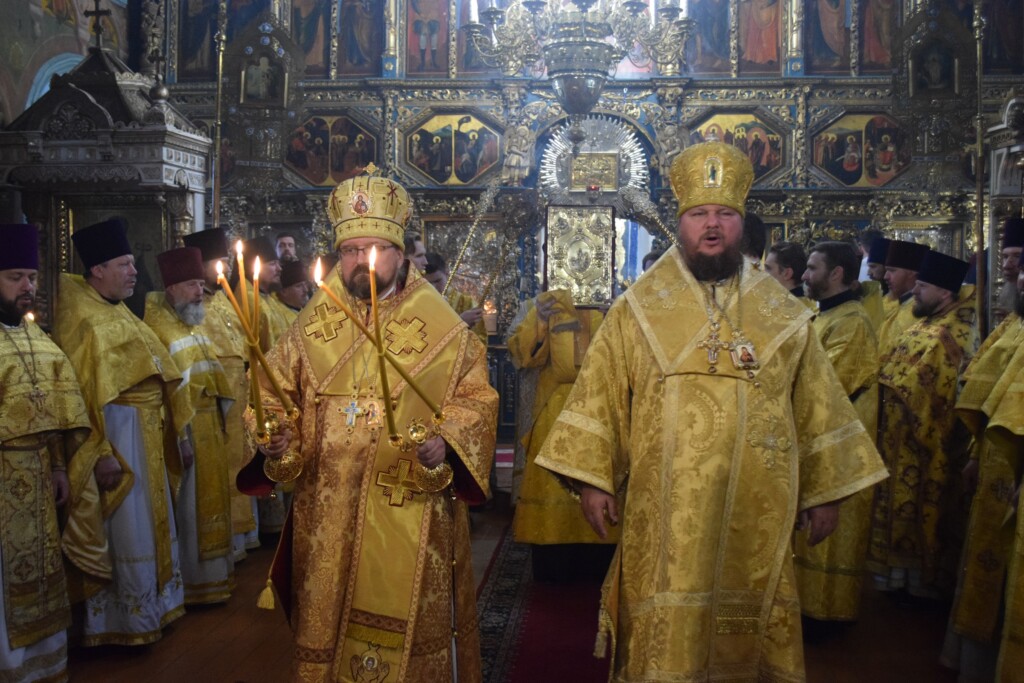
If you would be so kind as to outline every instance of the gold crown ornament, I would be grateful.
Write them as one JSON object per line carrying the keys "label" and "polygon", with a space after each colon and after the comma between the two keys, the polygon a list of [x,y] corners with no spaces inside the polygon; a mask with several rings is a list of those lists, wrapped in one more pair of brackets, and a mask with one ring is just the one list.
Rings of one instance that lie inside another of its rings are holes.
{"label": "gold crown ornament", "polygon": [[335,237],[335,249],[347,239],[371,237],[387,240],[400,248],[404,247],[405,227],[411,215],[410,197],[404,187],[389,179],[375,176],[376,167],[371,163],[365,173],[341,182],[330,194],[327,209]]}
{"label": "gold crown ornament", "polygon": [[725,206],[735,209],[744,217],[747,196],[754,179],[753,167],[747,156],[734,146],[716,141],[710,141],[688,147],[676,156],[671,165],[669,175],[672,188],[678,202],[678,216],[694,207],[709,204]]}

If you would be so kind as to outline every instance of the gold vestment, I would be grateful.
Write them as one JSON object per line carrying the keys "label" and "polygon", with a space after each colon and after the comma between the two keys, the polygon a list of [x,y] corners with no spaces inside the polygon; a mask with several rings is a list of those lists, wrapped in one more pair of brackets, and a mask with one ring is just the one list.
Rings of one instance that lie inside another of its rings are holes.
{"label": "gold vestment", "polygon": [[[90,520],[70,519],[63,540],[58,524],[57,509],[53,502],[52,471],[66,468],[89,433],[89,424],[78,381],[66,356],[35,323],[25,320],[17,327],[8,329],[0,338],[0,483],[4,484],[0,498],[0,540],[3,562],[0,573],[6,613],[0,616],[4,621],[11,650],[28,646],[70,626],[71,616],[61,550],[63,542],[70,558],[92,553],[105,558],[101,539],[79,532]],[[109,578],[109,562],[105,569]]]}
{"label": "gold vestment", "polygon": [[[1014,355],[1007,364],[1006,371],[1000,379],[998,387],[993,391],[985,410],[989,418],[986,437],[999,451],[1017,454],[1013,466],[1017,476],[1017,486],[1020,487],[1024,448],[1024,346],[1018,345]],[[1003,628],[995,681],[1016,681],[1024,669],[1024,496],[1018,496],[1014,536],[1006,582],[1006,604],[1003,622]],[[1006,521],[1014,525],[1012,518]],[[1021,325],[1019,318],[1016,324]]]}
{"label": "gold vestment", "polygon": [[[229,487],[234,488],[234,482],[228,482],[229,462],[225,437],[222,405],[229,405],[234,399],[228,379],[218,359],[211,341],[203,333],[203,327],[186,325],[173,310],[163,292],[151,292],[147,295],[144,321],[168,349],[184,380],[175,391],[175,396],[182,396],[189,404],[191,441],[194,447],[194,463],[196,482],[196,518],[198,522],[199,560],[207,560],[228,555],[231,551],[231,525]],[[180,476],[180,457],[177,443],[168,443],[165,457],[172,470]],[[191,602],[190,586],[186,584],[186,600]],[[206,601],[211,601],[208,586],[204,590]],[[222,587],[224,598],[229,591],[226,585]]]}
{"label": "gold vestment", "polygon": [[292,324],[297,318],[300,311],[296,310],[280,299],[279,293],[275,292],[271,298],[272,298],[274,304],[279,310],[282,317],[287,321],[288,325]]}
{"label": "gold vestment", "polygon": [[[964,384],[956,404],[957,414],[970,430],[975,439],[973,456],[978,460],[978,487],[973,496],[963,558],[963,573],[953,609],[953,626],[956,633],[981,642],[994,642],[998,638],[1007,566],[1013,541],[1013,497],[1020,479],[1021,458],[1013,448],[1013,440],[999,438],[991,439],[988,431],[989,419],[1012,393],[1008,391],[1015,376],[1024,371],[1024,324],[1015,313],[1007,317],[985,340],[964,374]],[[1019,420],[1024,422],[1024,406],[1020,406]]]}
{"label": "gold vestment", "polygon": [[[113,513],[135,484],[134,475],[107,440],[103,409],[108,403],[123,403],[145,407],[153,413],[146,421],[146,443],[160,444],[166,437],[183,434],[189,415],[181,413],[182,403],[169,400],[181,380],[181,375],[166,349],[149,327],[142,323],[123,303],[110,304],[81,276],[64,273],[61,277],[53,335],[55,341],[69,357],[79,381],[93,431],[68,466],[72,489],[86,491],[70,501],[69,516],[92,520],[89,528],[80,531],[96,541],[88,546],[109,554],[102,521]],[[162,451],[155,448],[146,452],[150,480],[144,483],[151,498],[157,555],[154,559],[161,586],[171,579],[170,513],[165,503],[166,469]],[[111,559],[91,551],[79,557],[70,557],[69,590],[73,601],[85,599],[99,590],[110,578]],[[112,455],[119,460],[124,473],[119,485],[112,491],[98,492],[93,478],[93,469],[100,458]],[[163,404],[171,407],[172,425],[163,426]],[[162,400],[153,405],[150,399],[153,382]]]}
{"label": "gold vestment", "polygon": [[[768,275],[745,265],[739,294],[721,302],[727,319],[740,326],[754,348],[761,368],[747,372],[721,351],[714,366],[706,288],[692,276],[674,247],[615,302],[596,336],[564,408],[536,462],[561,475],[625,497],[620,511],[621,541],[604,586],[597,653],[603,655],[607,636],[612,637],[612,679],[624,682],[659,680],[802,680],[804,672],[799,607],[792,561],[791,538],[797,512],[851,495],[887,476],[871,440],[846,396],[808,322],[813,313]],[[723,337],[733,326],[722,322]]]}
{"label": "gold vestment", "polygon": [[939,315],[920,319],[896,340],[887,352],[882,352],[879,380],[881,405],[879,429],[879,449],[892,477],[876,489],[867,567],[876,574],[889,577],[894,569],[921,571],[922,591],[934,595],[951,594],[955,585],[967,514],[963,506],[960,471],[966,462],[969,435],[954,413],[958,383],[978,345],[972,290],[963,288],[951,309]]}
{"label": "gold vestment", "polygon": [[878,349],[880,359],[891,351],[892,347],[901,341],[906,330],[918,321],[912,314],[913,298],[908,296],[907,300],[900,302],[887,296],[885,300],[892,302],[884,320],[878,331]]}
{"label": "gold vestment", "polygon": [[[538,368],[539,374],[531,413],[532,425],[521,442],[526,451],[526,461],[523,470],[512,473],[523,478],[512,524],[516,542],[540,544],[589,543],[602,542],[583,517],[578,499],[550,473],[536,466],[534,461],[569,394],[592,338],[604,317],[602,311],[575,308],[568,290],[552,291],[558,297],[559,307],[547,322],[539,320],[536,307],[532,307],[508,340],[508,351],[517,368]],[[614,528],[605,543],[618,542],[618,528]]]}
{"label": "gold vestment", "polygon": [[[456,290],[451,286],[446,296],[449,305],[460,315],[466,311],[479,307],[478,302],[470,295]],[[486,347],[488,340],[485,324],[482,318],[475,325],[470,328],[473,333],[477,335]]]}
{"label": "gold vestment", "polygon": [[[322,291],[318,291],[267,358],[282,386],[301,411],[292,446],[304,460],[303,474],[296,480],[291,516],[282,538],[274,571],[291,571],[290,585],[277,586],[284,603],[292,603],[290,618],[296,641],[294,681],[372,680],[371,674],[390,670],[392,681],[452,681],[457,666],[459,682],[481,680],[466,502],[445,492],[424,494],[409,477],[416,462],[415,452],[401,452],[389,445],[380,389],[376,349]],[[485,501],[496,436],[497,394],[488,382],[485,350],[439,294],[412,268],[405,287],[380,303],[382,343],[445,413],[441,434],[450,447],[448,459],[455,471],[454,492],[472,503]],[[430,426],[430,409],[389,365],[387,370],[399,432],[415,417]],[[335,269],[324,282],[373,328],[366,305],[349,297]],[[260,389],[268,410],[281,410],[262,372]],[[458,663],[451,662],[453,635],[457,641]]]}
{"label": "gold vestment", "polygon": [[886,313],[881,282],[870,280],[860,282],[860,287],[863,292],[863,296],[861,300],[868,317],[871,322],[873,331],[877,333],[885,319]]}
{"label": "gold vestment", "polygon": [[223,290],[218,290],[215,294],[204,293],[206,316],[201,327],[204,334],[211,340],[214,350],[224,370],[234,400],[224,418],[225,438],[225,450],[228,466],[228,476],[231,500],[231,515],[233,534],[244,534],[256,530],[256,523],[253,513],[251,498],[237,490],[235,483],[237,475],[244,463],[244,433],[243,412],[248,403],[249,387],[246,371],[248,352],[245,336],[237,316]]}
{"label": "gold vestment", "polygon": [[[854,620],[858,616],[865,558],[869,536],[873,491],[869,488],[855,493],[841,504],[838,527],[826,540],[813,547],[807,546],[805,533],[796,533],[794,542],[796,575],[802,614],[819,619],[836,620]],[[877,339],[865,307],[855,299],[820,312],[813,322],[813,326],[846,394],[850,398],[867,434],[873,435],[877,432],[878,387],[877,383],[878,369]]]}

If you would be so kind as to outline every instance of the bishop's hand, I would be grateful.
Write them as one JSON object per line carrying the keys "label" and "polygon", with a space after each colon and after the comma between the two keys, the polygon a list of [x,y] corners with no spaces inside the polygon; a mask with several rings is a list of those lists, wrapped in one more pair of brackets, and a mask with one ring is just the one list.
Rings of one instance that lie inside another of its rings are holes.
{"label": "bishop's hand", "polygon": [[288,449],[292,436],[292,432],[287,428],[282,431],[272,434],[268,443],[264,444],[260,448],[266,456],[274,460],[280,459]]}

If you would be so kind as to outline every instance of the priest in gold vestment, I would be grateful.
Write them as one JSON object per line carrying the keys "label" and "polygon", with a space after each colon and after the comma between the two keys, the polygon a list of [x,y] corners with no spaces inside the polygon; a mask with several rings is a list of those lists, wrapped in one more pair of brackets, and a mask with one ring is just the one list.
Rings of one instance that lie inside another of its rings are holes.
{"label": "priest in gold vestment", "polygon": [[[365,680],[421,682],[482,680],[470,552],[467,503],[482,503],[486,497],[496,435],[497,394],[488,383],[485,348],[414,267],[402,281],[396,276],[403,261],[403,231],[409,215],[409,198],[404,188],[385,178],[361,175],[340,184],[327,203],[341,261],[322,283],[374,332],[379,329],[383,352],[390,355],[444,415],[437,435],[431,436],[431,408],[389,364],[380,375],[384,359],[338,304],[320,289],[267,358],[283,389],[302,413],[293,429],[273,437],[263,449],[269,459],[279,459],[289,449],[297,452],[304,469],[295,481],[294,502],[274,566],[275,583],[286,571],[291,577],[278,583],[278,594],[288,610],[295,640],[294,681],[308,682]],[[409,441],[406,429],[414,418],[428,425],[427,439],[402,451],[389,444],[389,415],[384,400],[393,401],[393,419],[400,436]],[[452,468],[454,483],[436,494],[420,483],[426,467]],[[266,374],[260,372],[261,394],[269,411],[281,412]],[[369,311],[371,249],[375,255],[378,315]]]}
{"label": "priest in gold vestment", "polygon": [[[1024,378],[1024,329],[1021,316],[1024,306],[1018,298],[1017,306],[984,341],[964,374],[964,384],[956,404],[957,413],[974,437],[971,459],[964,472],[968,487],[974,492],[961,564],[961,571],[943,654],[943,663],[960,670],[962,676],[993,680],[1001,630],[1012,638],[1013,630],[1003,616],[1006,604],[1004,587],[1015,583],[1013,578],[1008,579],[1007,569],[1014,545],[1014,518],[1023,462],[1019,435],[1024,433],[1024,392],[1013,387]],[[1017,632],[1017,651],[1014,661],[1018,671],[1024,670],[1024,641]],[[1009,417],[1003,428],[988,429],[995,416]]]}
{"label": "priest in gold vestment", "polygon": [[243,410],[248,403],[249,385],[246,373],[247,348],[240,322],[218,281],[216,267],[219,262],[226,278],[231,264],[225,233],[222,228],[210,228],[184,236],[184,245],[199,248],[202,253],[204,268],[204,285],[203,304],[205,315],[202,325],[202,333],[211,341],[215,353],[227,377],[231,393],[236,399],[231,405],[224,420],[225,451],[228,465],[228,476],[231,498],[232,542],[233,558],[236,562],[246,558],[246,551],[259,546],[256,499],[239,491],[235,484],[236,478],[243,464],[244,439]]}
{"label": "priest in gold vestment", "polygon": [[[78,558],[92,550],[100,555],[105,549],[102,538],[87,533],[89,520],[71,519],[67,525],[68,533],[62,538],[56,509],[66,505],[71,494],[67,465],[90,432],[88,418],[76,377],[66,356],[27,315],[35,303],[39,256],[38,230],[31,224],[0,225],[0,325],[0,515],[0,681],[50,681],[54,683],[67,680],[67,629],[72,619],[62,559],[62,542],[67,544],[67,558]],[[83,485],[76,483],[75,495],[83,495]],[[95,491],[95,481],[88,472],[89,483]]]}
{"label": "priest in gold vestment", "polygon": [[282,309],[289,323],[294,322],[301,310],[309,300],[310,294],[309,269],[306,263],[300,260],[285,261],[281,268],[281,287],[279,291],[275,292],[273,297],[282,305]]}
{"label": "priest in gold vestment", "polygon": [[[1014,465],[1017,475],[1014,499],[1016,506],[1016,518],[1007,521],[1015,526],[1006,583],[1006,604],[1003,629],[996,669],[996,680],[1013,681],[1024,669],[1024,507],[1021,492],[1021,473],[1024,469],[1022,461],[1024,453],[1024,345],[1018,343],[1016,352],[1007,364],[1007,369],[1000,381],[1005,390],[986,407],[988,416],[987,436],[989,440],[999,444],[999,448],[1016,454]],[[1016,307],[1018,340],[1022,335],[1020,328],[1024,314],[1024,271],[1017,276],[1018,296]]]}
{"label": "priest in gold vestment", "polygon": [[[877,429],[878,389],[877,382],[878,370],[877,339],[867,312],[856,294],[858,258],[855,248],[850,243],[826,241],[815,244],[811,249],[803,280],[809,298],[818,302],[819,311],[813,322],[813,327],[836,374],[868,434],[875,434]],[[807,545],[805,533],[795,535],[795,566],[802,613],[815,619],[849,621],[856,619],[859,613],[864,566],[867,548],[873,490],[865,489],[852,495],[842,504],[837,530],[825,541],[811,548]]]}
{"label": "priest in gold vestment", "polygon": [[231,543],[232,532],[230,502],[229,462],[226,445],[225,418],[235,398],[211,341],[201,328],[205,317],[203,298],[204,271],[201,251],[194,247],[182,247],[163,252],[156,257],[165,291],[148,293],[144,321],[165,345],[183,376],[183,381],[173,395],[173,400],[188,403],[185,409],[190,416],[186,437],[177,443],[168,442],[166,458],[175,486],[175,512],[186,604],[206,604],[226,601],[230,597],[234,571]]}
{"label": "priest in gold vestment", "polygon": [[[448,286],[449,278],[448,267],[443,257],[435,252],[429,252],[425,254],[424,278],[443,294],[451,307],[480,339],[486,345],[488,340],[486,329],[483,319],[483,310],[479,303],[471,295],[456,289],[452,286]],[[444,294],[446,287],[448,291]]]}
{"label": "priest in gold vestment", "polygon": [[544,292],[538,296],[508,340],[507,345],[513,363],[520,369],[536,369],[538,373],[532,406],[529,414],[530,428],[522,440],[525,451],[525,462],[512,475],[520,479],[513,521],[514,541],[535,544],[531,554],[535,579],[564,580],[575,575],[586,575],[588,561],[606,565],[611,553],[593,552],[580,544],[617,543],[617,529],[606,539],[599,538],[579,512],[579,503],[564,486],[534,462],[572,387],[591,341],[604,317],[603,310],[575,306],[570,290],[560,289]]}
{"label": "priest in gold vestment", "polygon": [[898,240],[890,240],[888,245],[884,278],[889,288],[889,295],[895,303],[887,314],[878,332],[880,357],[889,353],[893,346],[901,342],[905,331],[916,322],[913,312],[913,290],[917,280],[917,272],[929,249],[927,245]]}
{"label": "priest in gold vestment", "polygon": [[603,588],[597,655],[611,645],[612,680],[625,682],[659,680],[740,680],[795,681],[804,679],[800,615],[791,550],[794,522],[808,528],[814,545],[834,530],[842,499],[886,477],[881,461],[809,324],[812,312],[771,277],[744,264],[739,245],[746,196],[754,176],[747,156],[725,143],[711,142],[688,147],[674,160],[669,177],[680,207],[680,247],[671,249],[613,304],[590,348],[572,391],[536,462],[580,488],[584,516],[601,536],[609,523],[622,523],[621,540]]}
{"label": "priest in gold vestment", "polygon": [[133,292],[137,274],[124,220],[114,218],[73,232],[72,239],[88,276],[61,275],[53,338],[67,354],[78,376],[93,432],[70,463],[69,474],[73,483],[82,471],[94,470],[100,491],[99,501],[86,498],[72,500],[72,514],[79,505],[100,505],[113,564],[111,580],[98,582],[91,574],[73,571],[68,580],[73,597],[85,598],[82,642],[86,645],[118,644],[139,645],[159,640],[162,627],[183,614],[183,592],[171,499],[164,458],[164,438],[180,438],[189,419],[170,398],[183,378],[160,339],[122,303]]}
{"label": "priest in gold vestment", "polygon": [[972,288],[960,286],[969,266],[966,262],[931,250],[921,263],[913,293],[913,313],[919,320],[881,357],[879,449],[893,477],[876,489],[867,567],[876,575],[876,586],[882,590],[905,590],[917,597],[937,599],[953,596],[967,515],[959,473],[967,461],[968,434],[954,412],[958,384],[978,344]]}

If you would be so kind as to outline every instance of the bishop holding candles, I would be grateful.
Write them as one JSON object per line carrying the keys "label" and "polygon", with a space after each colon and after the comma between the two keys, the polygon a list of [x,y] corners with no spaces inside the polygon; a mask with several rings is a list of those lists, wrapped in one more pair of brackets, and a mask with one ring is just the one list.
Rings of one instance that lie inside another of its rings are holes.
{"label": "bishop holding candles", "polygon": [[[275,562],[290,562],[291,583],[275,587],[290,598],[296,647],[294,670],[296,679],[331,680],[390,672],[396,681],[474,680],[480,677],[480,658],[470,557],[467,505],[485,501],[496,433],[497,394],[488,383],[485,347],[415,268],[404,269],[403,234],[411,211],[406,189],[388,179],[362,174],[339,185],[330,195],[328,210],[340,261],[267,357],[271,372],[280,378],[282,390],[302,411],[293,428],[274,436],[260,449],[266,458],[279,458],[288,448],[299,452],[304,471],[295,482],[291,534],[284,534]],[[434,468],[444,463],[454,471],[454,481],[445,491],[431,492],[412,475],[418,467]],[[435,425],[425,441],[412,449],[395,448],[390,438],[397,426],[418,423]],[[264,372],[259,374],[261,396],[269,412],[280,405]],[[371,271],[371,250],[377,256]],[[330,580],[313,579],[313,572]]]}

